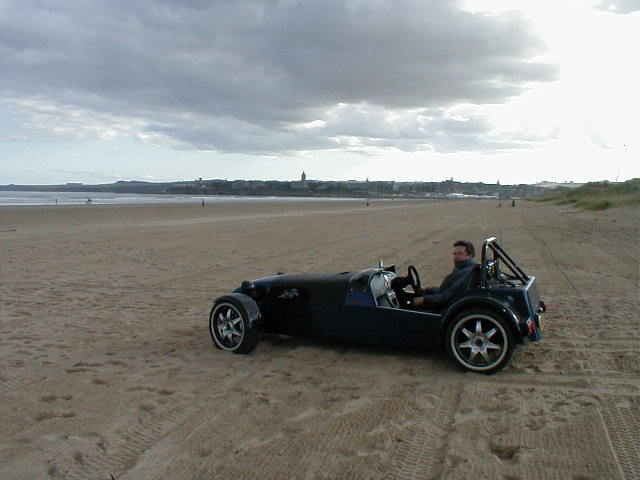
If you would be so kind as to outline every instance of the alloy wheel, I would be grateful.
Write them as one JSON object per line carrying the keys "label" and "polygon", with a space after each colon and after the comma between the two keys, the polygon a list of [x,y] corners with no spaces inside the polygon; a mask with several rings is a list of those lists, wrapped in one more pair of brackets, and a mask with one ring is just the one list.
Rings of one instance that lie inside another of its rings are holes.
{"label": "alloy wheel", "polygon": [[224,303],[217,306],[212,314],[211,323],[212,329],[215,334],[215,338],[218,344],[224,349],[233,350],[238,347],[242,341],[244,334],[244,326],[242,316],[234,305]]}
{"label": "alloy wheel", "polygon": [[452,351],[457,360],[470,369],[479,371],[491,369],[501,362],[507,352],[509,339],[502,325],[496,319],[484,314],[472,314],[459,320],[453,329],[450,339]]}

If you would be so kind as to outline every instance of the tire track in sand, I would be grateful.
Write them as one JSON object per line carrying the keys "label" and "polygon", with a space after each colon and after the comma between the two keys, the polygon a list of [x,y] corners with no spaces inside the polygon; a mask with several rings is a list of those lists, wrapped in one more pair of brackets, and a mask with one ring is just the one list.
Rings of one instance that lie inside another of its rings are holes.
{"label": "tire track in sand", "polygon": [[[640,402],[640,397],[634,396],[627,397],[628,401],[624,401],[625,397],[618,395],[602,394],[599,409],[605,429],[609,438],[611,449],[620,470],[626,480],[640,480],[640,475]],[[590,313],[584,307],[585,303],[583,294],[559,264],[545,240],[535,234],[533,228],[528,228],[527,232],[541,252],[546,270],[553,278],[556,288],[560,285],[567,286],[578,302],[573,302],[572,307],[579,312],[581,317],[589,319]],[[592,368],[600,373],[609,371],[601,360],[598,347],[592,349],[592,354],[588,355]],[[569,316],[562,309],[560,313],[569,326],[577,327]],[[634,348],[633,340],[629,340],[628,347]],[[620,407],[621,402],[626,404]],[[525,217],[523,223],[527,223]]]}
{"label": "tire track in sand", "polygon": [[55,373],[59,368],[52,364],[45,364],[41,363],[34,367],[27,368],[21,365],[12,366],[11,371],[4,369],[0,374],[0,395],[4,395],[9,394],[23,386],[30,384],[35,381],[43,379]]}
{"label": "tire track in sand", "polygon": [[[290,374],[295,363],[288,359],[255,372],[245,379],[243,386],[231,390],[215,404],[210,405],[182,423],[166,438],[152,449],[123,479],[145,478],[150,479],[173,478],[258,478],[262,480],[288,478],[369,478],[371,471],[384,472],[393,454],[388,443],[393,443],[388,431],[398,429],[397,418],[406,418],[406,406],[400,390],[386,384],[373,395],[361,395],[343,379],[344,369],[322,367],[323,375],[310,381],[316,386],[311,393],[296,393],[298,383],[310,380]],[[339,379],[339,386],[332,383]]]}
{"label": "tire track in sand", "polygon": [[[196,401],[186,396],[168,402],[166,408],[159,411],[143,412],[132,420],[129,415],[121,419],[113,434],[99,446],[95,445],[90,449],[82,451],[81,461],[67,456],[62,456],[55,460],[57,470],[64,473],[66,478],[73,480],[84,480],[92,478],[107,478],[111,475],[117,478],[125,473],[135,465],[141,455],[181,425],[190,424],[193,419],[200,418],[198,414],[202,401],[206,402],[224,395],[230,389],[255,373],[240,356],[236,364],[241,363],[243,368],[233,370],[234,375],[229,375],[227,371],[219,372],[219,376],[209,376],[195,388]],[[275,352],[269,363],[290,351],[286,348],[281,351]]]}
{"label": "tire track in sand", "polygon": [[406,440],[401,443],[396,452],[396,462],[394,466],[394,478],[405,480],[424,480],[438,478],[442,465],[447,438],[461,397],[461,387],[448,385],[441,389],[432,389],[431,393],[439,398],[430,404],[425,397],[429,397],[421,392],[420,397],[415,407],[415,422],[406,436]]}
{"label": "tire track in sand", "polygon": [[618,464],[626,480],[640,480],[640,397],[636,396],[625,397],[618,395],[605,394],[601,396],[600,412]]}

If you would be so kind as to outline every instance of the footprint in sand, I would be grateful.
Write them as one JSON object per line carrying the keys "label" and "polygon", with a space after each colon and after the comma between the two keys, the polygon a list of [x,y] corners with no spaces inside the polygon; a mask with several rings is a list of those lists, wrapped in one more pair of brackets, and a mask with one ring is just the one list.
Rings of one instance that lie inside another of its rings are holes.
{"label": "footprint in sand", "polygon": [[202,457],[206,457],[210,455],[211,454],[213,450],[211,447],[205,446],[199,446],[196,448],[196,452],[197,456]]}
{"label": "footprint in sand", "polygon": [[41,412],[39,412],[34,418],[35,421],[39,422],[50,419],[56,417],[56,415],[51,412],[45,411]]}
{"label": "footprint in sand", "polygon": [[343,415],[348,414],[355,411],[359,409],[370,402],[370,398],[366,397],[359,397],[346,402],[346,403],[342,409],[337,415]]}
{"label": "footprint in sand", "polygon": [[318,411],[315,407],[311,407],[301,413],[290,418],[290,421],[295,422],[304,420],[310,417],[315,416],[318,412]]}
{"label": "footprint in sand", "polygon": [[535,431],[539,430],[545,426],[545,423],[540,421],[532,420],[528,422],[524,425],[530,430]]}
{"label": "footprint in sand", "polygon": [[126,391],[132,392],[146,390],[144,391],[154,392],[157,390],[156,387],[151,386],[135,385],[137,386],[128,387],[127,386]]}
{"label": "footprint in sand", "polygon": [[37,414],[34,418],[35,421],[40,422],[54,418],[71,418],[76,416],[76,413],[72,411],[68,411],[56,413],[49,411],[42,411]]}
{"label": "footprint in sand", "polygon": [[82,452],[78,450],[76,450],[72,457],[76,462],[82,465],[84,465],[84,456]]}
{"label": "footprint in sand", "polygon": [[524,449],[524,447],[520,445],[502,445],[491,443],[490,448],[491,452],[498,457],[501,461],[506,463],[515,464],[519,462],[518,454],[520,454]]}
{"label": "footprint in sand", "polygon": [[151,403],[145,403],[139,406],[142,411],[149,412],[156,410],[156,405]]}
{"label": "footprint in sand", "polygon": [[111,365],[120,366],[128,366],[128,364],[122,361],[118,360],[109,360],[107,363]]}

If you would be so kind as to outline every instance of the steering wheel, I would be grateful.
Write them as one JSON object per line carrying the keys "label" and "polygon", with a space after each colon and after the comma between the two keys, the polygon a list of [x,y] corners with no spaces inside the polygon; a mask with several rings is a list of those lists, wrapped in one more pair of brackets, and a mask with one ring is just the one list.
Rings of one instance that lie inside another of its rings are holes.
{"label": "steering wheel", "polygon": [[410,280],[412,287],[417,288],[421,288],[421,284],[419,275],[415,266],[411,265],[409,265],[408,270],[408,279]]}

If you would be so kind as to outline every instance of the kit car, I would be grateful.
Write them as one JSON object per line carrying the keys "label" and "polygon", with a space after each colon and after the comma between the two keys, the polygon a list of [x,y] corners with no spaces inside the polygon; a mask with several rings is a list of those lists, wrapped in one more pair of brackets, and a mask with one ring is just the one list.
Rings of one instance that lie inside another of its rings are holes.
{"label": "kit car", "polygon": [[261,332],[309,337],[325,341],[406,348],[445,348],[453,361],[464,370],[488,374],[494,373],[507,365],[516,346],[540,340],[544,326],[545,303],[541,298],[535,277],[527,275],[502,246],[493,237],[484,241],[480,259],[469,276],[466,288],[454,301],[435,310],[423,310],[409,305],[416,294],[406,289],[411,286],[420,287],[420,277],[415,267],[409,265],[407,277],[397,275],[395,266],[384,266],[381,261],[377,267],[355,272],[295,274],[279,274],[244,282],[231,293],[215,299],[209,317],[209,328],[214,344],[219,348],[236,353],[249,353],[257,347]]}

